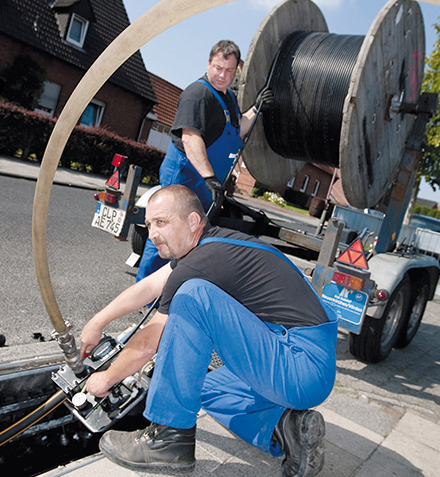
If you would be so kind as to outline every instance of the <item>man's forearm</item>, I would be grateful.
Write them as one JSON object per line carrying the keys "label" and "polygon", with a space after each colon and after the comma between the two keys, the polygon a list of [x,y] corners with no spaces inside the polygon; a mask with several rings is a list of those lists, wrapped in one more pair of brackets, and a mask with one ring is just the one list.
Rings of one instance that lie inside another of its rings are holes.
{"label": "man's forearm", "polygon": [[155,355],[167,320],[167,316],[157,312],[147,325],[141,330],[136,333],[128,342],[117,358],[107,370],[93,374],[87,381],[87,390],[92,394],[101,397],[107,395],[110,388],[127,377],[132,375],[138,371]]}
{"label": "man's forearm", "polygon": [[80,355],[81,359],[88,355],[97,344],[106,325],[118,318],[141,308],[162,294],[166,282],[171,271],[171,266],[167,264],[153,274],[138,282],[127,289],[123,292],[108,305],[94,316],[85,326],[81,334],[81,346]]}
{"label": "man's forearm", "polygon": [[182,132],[182,141],[186,155],[199,174],[204,178],[210,177],[214,175],[214,172],[211,164],[208,158],[204,141],[202,137],[198,132],[184,128]]}
{"label": "man's forearm", "polygon": [[248,132],[252,123],[256,116],[256,114],[253,109],[253,107],[252,107],[242,115],[241,125],[240,132],[240,137],[244,137]]}

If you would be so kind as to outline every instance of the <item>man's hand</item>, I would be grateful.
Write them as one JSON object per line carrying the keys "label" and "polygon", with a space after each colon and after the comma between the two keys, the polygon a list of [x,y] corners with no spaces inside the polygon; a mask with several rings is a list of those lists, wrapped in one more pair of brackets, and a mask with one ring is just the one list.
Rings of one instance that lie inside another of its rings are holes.
{"label": "man's hand", "polygon": [[94,396],[99,397],[105,397],[110,394],[110,390],[113,385],[108,382],[106,371],[101,372],[97,372],[91,375],[88,379],[86,383],[86,388],[88,392]]}
{"label": "man's hand", "polygon": [[102,329],[98,326],[92,320],[84,326],[81,334],[81,338],[80,359],[82,360],[88,356],[93,349],[99,342],[102,336]]}
{"label": "man's hand", "polygon": [[210,177],[205,178],[205,184],[207,188],[212,194],[213,202],[216,208],[220,207],[223,201],[224,197],[224,193],[222,185],[215,175]]}
{"label": "man's hand", "polygon": [[[255,113],[259,110],[259,107],[261,112],[265,112],[269,110],[272,106],[274,102],[274,96],[272,90],[267,86],[261,90],[256,99],[253,109]],[[261,108],[260,108],[260,104],[261,104]]]}

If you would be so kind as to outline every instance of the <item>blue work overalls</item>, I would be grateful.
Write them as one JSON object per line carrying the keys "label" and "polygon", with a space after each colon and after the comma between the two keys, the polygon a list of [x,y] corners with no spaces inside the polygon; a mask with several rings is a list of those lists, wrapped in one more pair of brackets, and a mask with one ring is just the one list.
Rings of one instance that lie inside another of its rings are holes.
{"label": "blue work overalls", "polygon": [[[205,186],[205,181],[190,162],[186,155],[177,149],[172,140],[160,168],[160,183],[162,187],[174,184],[183,184],[195,192],[199,198],[206,213],[212,202],[212,195]],[[207,148],[207,155],[215,174],[222,184],[232,166],[235,156],[242,144],[240,136],[240,128],[236,128],[232,125],[230,113],[218,92],[205,80],[197,80],[210,89],[222,107],[225,115],[226,123],[222,134],[212,145]],[[136,282],[154,272],[166,264],[167,260],[161,259],[156,248],[151,240],[147,239],[137,275]],[[228,94],[232,97],[236,110],[236,116],[239,122],[241,115],[234,95],[228,90]]]}
{"label": "blue work overalls", "polygon": [[[277,455],[283,454],[279,447],[272,439],[274,428],[282,415],[287,408],[302,410],[316,406],[325,400],[333,388],[336,372],[337,317],[335,312],[323,302],[308,282],[327,314],[329,322],[311,327],[294,327],[287,329],[283,326],[264,322],[231,296],[210,282],[200,279],[190,279],[181,286],[172,299],[168,320],[160,342],[153,376],[147,397],[144,415],[150,421],[172,427],[191,428],[196,424],[197,414],[201,407],[208,413],[240,437],[261,450]],[[280,256],[291,263],[284,255],[268,246],[259,243],[212,237],[202,240],[201,244],[211,241],[222,241],[248,247],[263,248]],[[213,349],[220,357],[225,365],[206,374]]]}

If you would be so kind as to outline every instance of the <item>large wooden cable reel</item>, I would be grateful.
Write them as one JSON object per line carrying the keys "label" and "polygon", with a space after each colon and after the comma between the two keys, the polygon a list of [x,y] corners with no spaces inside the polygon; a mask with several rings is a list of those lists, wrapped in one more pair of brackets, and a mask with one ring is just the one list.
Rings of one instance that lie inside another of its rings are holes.
{"label": "large wooden cable reel", "polygon": [[[425,49],[424,25],[420,8],[417,2],[408,0],[390,0],[381,10],[364,38],[350,75],[346,94],[341,109],[341,125],[339,143],[339,155],[334,166],[339,166],[343,189],[349,203],[357,208],[372,207],[384,196],[396,174],[403,155],[407,138],[414,121],[414,116],[406,114],[392,114],[390,108],[393,97],[408,103],[417,102],[422,84]],[[246,110],[264,85],[281,44],[294,32],[328,32],[324,17],[316,5],[309,0],[285,0],[279,4],[266,16],[254,37],[245,61],[239,93],[239,100],[242,110]],[[263,126],[263,122],[260,118],[243,154],[244,161],[252,175],[259,181],[275,188],[282,188],[302,168],[306,161],[320,163],[319,157],[314,161],[309,158],[286,159],[273,151],[268,143]],[[290,124],[287,120],[281,127],[288,128]]]}

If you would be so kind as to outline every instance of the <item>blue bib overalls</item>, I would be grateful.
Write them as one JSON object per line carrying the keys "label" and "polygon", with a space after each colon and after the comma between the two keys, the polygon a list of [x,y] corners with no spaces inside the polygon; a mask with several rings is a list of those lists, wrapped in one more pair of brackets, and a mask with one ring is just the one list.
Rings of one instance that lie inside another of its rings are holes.
{"label": "blue bib overalls", "polygon": [[[154,373],[148,393],[144,415],[149,421],[173,427],[190,428],[196,424],[197,414],[201,407],[220,422],[243,439],[261,450],[277,455],[282,455],[279,447],[273,445],[272,437],[275,426],[287,408],[302,410],[316,406],[325,400],[333,388],[336,372],[337,314],[317,296],[327,314],[329,321],[320,325],[309,327],[293,327],[287,330],[284,326],[265,323],[230,295],[206,280],[192,279],[184,283],[175,294],[171,303],[168,320],[160,342]],[[210,241],[221,241],[249,247],[262,248],[288,259],[272,248],[260,243],[212,237],[200,241],[201,245]],[[206,374],[213,349],[220,357],[225,365]]]}
{"label": "blue bib overalls", "polygon": [[[177,149],[171,140],[168,150],[160,168],[160,183],[163,187],[173,184],[181,184],[186,186],[196,193],[203,205],[205,212],[209,209],[212,202],[212,195],[205,186],[205,181],[190,162],[186,155]],[[207,156],[217,178],[223,183],[233,163],[235,156],[242,144],[240,136],[240,129],[235,128],[232,124],[229,110],[218,92],[206,80],[197,80],[211,90],[223,109],[225,115],[226,123],[222,134],[212,145],[207,148]],[[138,281],[154,272],[166,264],[167,260],[161,259],[153,243],[147,239],[136,279]],[[241,117],[237,103],[233,94],[228,89],[228,93],[232,97],[236,110],[237,120]]]}

